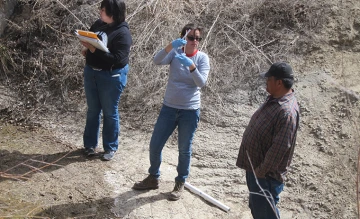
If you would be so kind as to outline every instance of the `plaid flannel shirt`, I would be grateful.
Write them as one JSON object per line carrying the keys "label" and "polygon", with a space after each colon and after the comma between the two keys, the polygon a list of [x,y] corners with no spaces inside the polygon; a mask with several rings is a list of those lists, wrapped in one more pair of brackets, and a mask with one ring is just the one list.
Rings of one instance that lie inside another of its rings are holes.
{"label": "plaid flannel shirt", "polygon": [[[239,151],[238,158],[236,164],[239,167],[248,171],[252,171],[251,165],[249,159],[250,159],[257,177],[262,178],[271,177],[281,182],[285,181],[285,175],[293,157],[297,130],[299,123],[299,107],[293,91],[293,92],[280,98],[272,98],[270,95],[265,102],[253,115],[243,135],[242,142]],[[247,152],[249,156],[248,159]]]}

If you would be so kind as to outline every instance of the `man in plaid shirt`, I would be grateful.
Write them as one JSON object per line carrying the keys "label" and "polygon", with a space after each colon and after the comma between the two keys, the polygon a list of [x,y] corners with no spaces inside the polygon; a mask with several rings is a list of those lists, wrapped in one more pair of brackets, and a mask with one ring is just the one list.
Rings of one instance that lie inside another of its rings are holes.
{"label": "man in plaid shirt", "polygon": [[290,65],[283,62],[279,62],[273,64],[267,72],[261,75],[266,78],[267,92],[270,94],[266,100],[253,115],[243,135],[236,165],[241,168],[246,170],[246,179],[248,188],[250,192],[249,199],[249,206],[254,219],[265,219],[280,218],[279,211],[276,206],[279,200],[279,194],[283,191],[285,176],[293,156],[297,131],[299,123],[299,107],[292,88],[294,81],[294,75]]}

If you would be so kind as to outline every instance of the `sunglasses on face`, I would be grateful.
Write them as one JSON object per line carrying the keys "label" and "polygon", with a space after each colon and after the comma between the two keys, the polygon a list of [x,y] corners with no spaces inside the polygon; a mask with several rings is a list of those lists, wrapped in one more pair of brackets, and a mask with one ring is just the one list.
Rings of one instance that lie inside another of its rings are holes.
{"label": "sunglasses on face", "polygon": [[191,41],[194,41],[195,40],[199,42],[203,39],[200,37],[187,36],[187,39]]}

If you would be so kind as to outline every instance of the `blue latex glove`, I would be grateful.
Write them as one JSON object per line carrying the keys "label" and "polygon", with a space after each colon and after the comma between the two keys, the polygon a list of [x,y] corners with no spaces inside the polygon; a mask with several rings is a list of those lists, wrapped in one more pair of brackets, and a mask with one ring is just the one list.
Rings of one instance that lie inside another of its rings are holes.
{"label": "blue latex glove", "polygon": [[186,44],[187,42],[186,40],[179,38],[177,39],[173,41],[172,40],[172,44],[171,42],[173,48],[177,49],[177,48],[182,46]]}
{"label": "blue latex glove", "polygon": [[184,54],[179,54],[175,55],[175,58],[179,60],[181,64],[187,67],[191,66],[193,63],[193,61]]}

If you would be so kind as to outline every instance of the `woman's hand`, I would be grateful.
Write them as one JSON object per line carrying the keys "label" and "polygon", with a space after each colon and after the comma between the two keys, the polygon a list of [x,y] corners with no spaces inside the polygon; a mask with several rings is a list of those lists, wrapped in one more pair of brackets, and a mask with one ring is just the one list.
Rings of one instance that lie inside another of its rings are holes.
{"label": "woman's hand", "polygon": [[165,48],[166,53],[168,53],[173,49],[178,49],[178,48],[183,46],[188,43],[187,42],[187,41],[183,39],[179,38],[173,41],[169,44]]}
{"label": "woman's hand", "polygon": [[195,71],[194,70],[196,67],[192,60],[190,58],[186,57],[187,56],[183,53],[181,54],[179,54],[175,55],[175,58],[179,60],[180,63],[184,66],[189,67],[190,72],[191,71]]}
{"label": "woman's hand", "polygon": [[186,40],[179,38],[177,39],[173,41],[172,40],[171,46],[172,44],[172,48],[176,49],[185,45],[187,42]]}
{"label": "woman's hand", "polygon": [[89,49],[90,52],[93,53],[95,52],[96,48],[92,45],[89,43],[81,41],[82,45],[86,47],[88,49]]}
{"label": "woman's hand", "polygon": [[81,51],[81,54],[85,57],[88,49],[87,48],[83,48]]}
{"label": "woman's hand", "polygon": [[178,54],[174,56],[176,57],[174,58],[178,59],[181,64],[187,67],[191,66],[192,64],[193,66],[193,61],[189,58],[184,55],[186,54]]}

